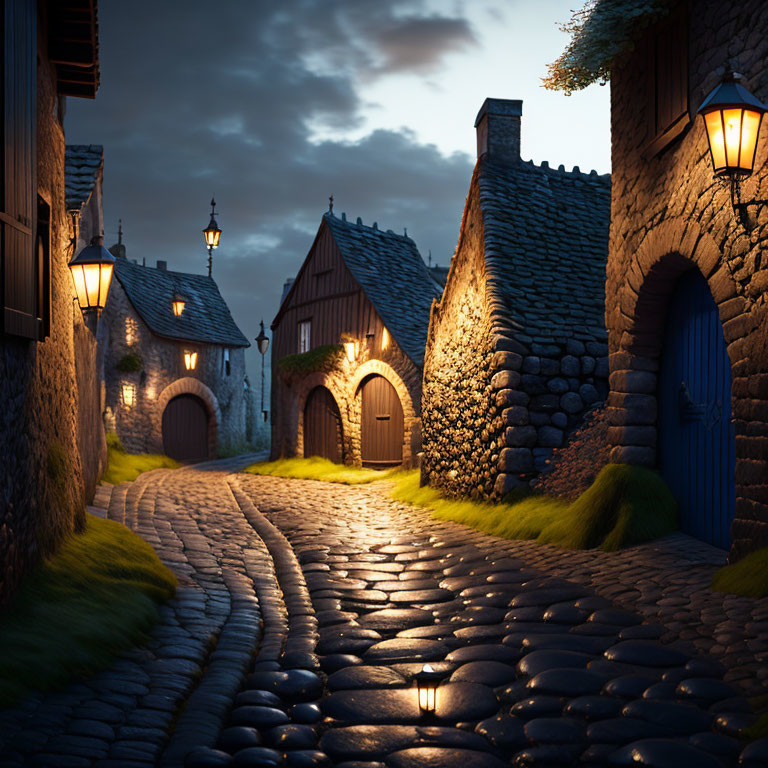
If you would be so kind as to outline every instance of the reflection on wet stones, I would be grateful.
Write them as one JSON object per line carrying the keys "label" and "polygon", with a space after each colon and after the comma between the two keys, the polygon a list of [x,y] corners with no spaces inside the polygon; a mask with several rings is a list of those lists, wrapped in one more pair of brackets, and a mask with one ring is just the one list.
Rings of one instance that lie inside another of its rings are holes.
{"label": "reflection on wet stones", "polygon": [[356,666],[339,670],[328,677],[327,684],[330,691],[349,689],[360,689],[402,687],[407,684],[406,679],[396,671],[387,666]]}
{"label": "reflection on wet stones", "polygon": [[387,768],[506,768],[506,764],[490,754],[460,749],[454,749],[434,747],[418,747],[404,750],[391,754],[386,761]]}
{"label": "reflection on wet stones", "polygon": [[449,650],[445,644],[433,640],[421,639],[396,638],[377,643],[368,648],[363,657],[367,662],[382,663],[389,663],[415,661],[428,661],[444,658]]}
{"label": "reflection on wet stones", "polygon": [[656,768],[680,768],[680,766],[694,766],[698,768],[722,768],[722,763],[706,753],[688,744],[665,739],[648,738],[631,744],[618,750],[610,755],[610,761],[612,765],[621,766],[631,766],[644,765]]}

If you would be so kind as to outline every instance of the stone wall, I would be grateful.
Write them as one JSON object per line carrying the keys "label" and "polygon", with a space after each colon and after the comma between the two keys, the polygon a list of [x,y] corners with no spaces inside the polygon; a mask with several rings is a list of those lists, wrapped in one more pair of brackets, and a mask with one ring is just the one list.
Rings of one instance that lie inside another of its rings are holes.
{"label": "stone wall", "polygon": [[[212,455],[240,446],[245,442],[245,406],[244,393],[245,361],[243,348],[230,348],[230,376],[223,374],[223,348],[219,346],[166,339],[154,335],[133,307],[119,281],[114,280],[99,330],[102,349],[102,365],[108,421],[113,425],[124,448],[133,453],[163,453],[162,414],[171,392],[175,395],[185,393],[195,394],[206,402],[211,428],[209,447]],[[118,367],[128,354],[139,356],[141,369],[134,372],[121,372]],[[198,353],[196,370],[189,371],[184,367],[183,353],[188,349]],[[135,387],[135,403],[129,407],[123,400],[123,384]],[[179,388],[178,381],[185,381],[185,385]]]}
{"label": "stone wall", "polygon": [[[736,441],[736,519],[732,527],[732,560],[768,542],[768,316],[766,305],[768,263],[763,254],[768,228],[765,207],[750,207],[751,216],[759,213],[755,227],[744,227],[732,209],[728,186],[714,179],[703,124],[694,112],[729,67],[745,76],[742,82],[760,101],[768,100],[768,70],[763,66],[768,49],[768,6],[758,0],[726,5],[715,0],[693,0],[689,20],[689,109],[692,121],[673,143],[651,159],[642,155],[646,141],[643,66],[639,53],[627,55],[612,68],[613,187],[611,233],[606,292],[606,321],[609,332],[611,393],[608,401],[611,424],[612,461],[654,465],[656,461],[656,382],[667,302],[678,277],[693,266],[702,271],[719,309],[732,372],[732,407]],[[764,126],[759,139],[754,175],[741,185],[744,201],[768,200],[768,135]]]}
{"label": "stone wall", "polygon": [[420,369],[404,354],[393,338],[387,350],[373,349],[363,341],[355,363],[350,363],[343,354],[338,363],[329,370],[288,376],[280,372],[278,363],[274,360],[271,391],[272,425],[272,458],[302,456],[304,448],[303,421],[306,399],[315,386],[325,386],[335,398],[341,417],[342,427],[343,459],[346,464],[361,465],[361,383],[371,375],[382,375],[394,388],[402,405],[404,418],[403,467],[412,467],[421,448],[421,391],[422,375]]}
{"label": "stone wall", "polygon": [[85,520],[85,487],[95,484],[94,462],[87,463],[88,477],[84,484],[83,467],[78,449],[78,417],[94,403],[85,398],[80,402],[76,378],[73,326],[78,326],[78,334],[86,333],[80,313],[73,301],[74,290],[67,264],[70,255],[71,223],[65,213],[64,190],[64,137],[51,66],[41,51],[38,57],[37,160],[37,190],[51,206],[51,271],[52,305],[51,334],[43,343],[0,335],[0,457],[0,603],[8,601],[25,574],[41,557],[51,554],[65,536],[83,527]]}
{"label": "stone wall", "polygon": [[602,342],[583,342],[573,339],[561,344],[518,341],[518,332],[511,328],[503,300],[486,278],[483,226],[475,174],[470,190],[459,241],[441,302],[433,308],[426,357],[424,385],[424,480],[449,492],[480,498],[498,499],[518,486],[527,485],[536,474],[545,470],[554,449],[562,445],[569,433],[581,424],[584,413],[607,395],[607,345]]}

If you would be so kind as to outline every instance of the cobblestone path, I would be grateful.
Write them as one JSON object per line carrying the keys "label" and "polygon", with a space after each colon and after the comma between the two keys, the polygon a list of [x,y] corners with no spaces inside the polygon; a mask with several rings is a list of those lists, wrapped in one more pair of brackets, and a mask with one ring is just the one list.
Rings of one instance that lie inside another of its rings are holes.
{"label": "cobblestone path", "polygon": [[[149,644],[123,657],[112,669],[54,695],[34,697],[17,709],[0,713],[0,766],[129,768],[168,767],[335,766],[342,768],[495,768],[499,766],[628,765],[683,766],[768,766],[768,744],[759,741],[745,749],[737,735],[754,720],[744,696],[764,690],[768,602],[716,595],[705,589],[722,553],[680,535],[620,553],[574,552],[498,539],[430,517],[426,512],[390,500],[381,486],[354,487],[233,474],[245,460],[180,470],[152,472],[103,494],[110,515],[142,534],[180,578],[178,597],[167,606]],[[420,713],[412,678],[427,662],[444,676],[432,718]]]}

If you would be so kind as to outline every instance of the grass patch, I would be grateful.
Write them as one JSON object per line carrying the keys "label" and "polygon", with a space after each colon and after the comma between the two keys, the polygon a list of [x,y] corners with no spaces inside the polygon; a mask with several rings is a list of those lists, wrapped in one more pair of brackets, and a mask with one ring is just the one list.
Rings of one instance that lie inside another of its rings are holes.
{"label": "grass patch", "polygon": [[7,707],[32,690],[48,691],[61,687],[74,678],[90,675],[107,667],[119,652],[145,640],[158,617],[156,604],[173,596],[177,584],[175,576],[163,565],[150,545],[119,523],[87,515],[85,531],[66,540],[56,554],[35,568],[24,581],[14,601],[0,617],[0,707]]}
{"label": "grass patch", "polygon": [[248,473],[258,475],[270,475],[280,477],[315,480],[353,485],[367,483],[387,479],[400,470],[380,470],[336,464],[326,458],[316,457],[308,458],[293,458],[279,459],[275,461],[257,463],[243,470]]}
{"label": "grass patch", "polygon": [[535,540],[542,544],[552,544],[574,549],[600,548],[610,551],[665,535],[676,529],[678,524],[677,505],[662,478],[652,470],[626,465],[611,464],[604,467],[590,488],[572,503],[542,495],[532,495],[511,503],[496,504],[446,497],[437,489],[419,486],[419,471],[402,473],[395,477],[395,488],[392,494],[394,499],[430,509],[436,517],[461,523],[502,538]]}
{"label": "grass patch", "polygon": [[[768,596],[768,548],[761,548],[747,555],[737,562],[720,568],[714,575],[711,588],[716,591],[756,598]],[[768,727],[768,720],[765,725]]]}
{"label": "grass patch", "polygon": [[180,466],[179,462],[162,454],[130,454],[125,451],[115,433],[107,433],[108,465],[101,479],[104,482],[115,484],[134,480],[144,472],[159,468],[176,468]]}

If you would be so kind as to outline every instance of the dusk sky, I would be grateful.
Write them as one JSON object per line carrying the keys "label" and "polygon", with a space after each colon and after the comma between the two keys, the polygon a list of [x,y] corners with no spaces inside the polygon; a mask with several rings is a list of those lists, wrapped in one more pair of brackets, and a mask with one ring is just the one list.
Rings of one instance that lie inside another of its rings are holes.
{"label": "dusk sky", "polygon": [[[557,57],[569,39],[556,25],[567,21],[580,0],[406,0],[223,0],[219,4],[189,0],[112,2],[99,4],[101,85],[96,101],[70,100],[66,122],[67,143],[104,144],[105,246],[116,242],[118,218],[122,218],[128,257],[152,264],[164,258],[172,270],[204,273],[207,257],[200,230],[207,224],[211,195],[218,202],[221,245],[214,255],[214,276],[241,329],[250,340],[275,317],[284,279],[294,275],[308,252],[331,193],[338,213],[401,232],[405,226],[425,259],[431,249],[434,263],[447,264],[454,248],[475,156],[474,118],[485,97],[523,99],[522,157],[602,172],[610,171],[609,90],[596,85],[570,97],[541,88],[547,65]],[[250,378],[257,387],[260,361],[254,344],[246,357]]]}

